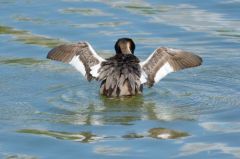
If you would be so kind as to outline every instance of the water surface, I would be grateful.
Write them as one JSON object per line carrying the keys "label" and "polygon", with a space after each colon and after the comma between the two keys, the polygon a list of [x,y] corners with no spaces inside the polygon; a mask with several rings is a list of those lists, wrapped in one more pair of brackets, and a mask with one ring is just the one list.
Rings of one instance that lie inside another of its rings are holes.
{"label": "water surface", "polygon": [[[117,1],[93,0],[89,1],[81,0],[54,0],[50,1],[30,0],[0,0],[0,102],[0,158],[89,158],[185,158],[208,158],[231,159],[240,158],[240,100],[240,27],[240,0],[210,0],[206,2],[184,0],[180,2],[176,0],[168,1],[147,0]],[[181,71],[169,75],[152,88],[145,88],[143,95],[125,99],[110,99],[100,96],[98,92],[99,82],[88,83],[75,69],[68,65],[51,61],[45,58],[48,51],[59,44],[75,42],[83,40],[89,41],[101,56],[108,57],[114,54],[113,46],[116,40],[121,37],[130,37],[134,39],[137,45],[136,54],[140,59],[146,59],[157,47],[164,46],[182,49],[194,52],[203,57],[204,62],[201,67]]]}

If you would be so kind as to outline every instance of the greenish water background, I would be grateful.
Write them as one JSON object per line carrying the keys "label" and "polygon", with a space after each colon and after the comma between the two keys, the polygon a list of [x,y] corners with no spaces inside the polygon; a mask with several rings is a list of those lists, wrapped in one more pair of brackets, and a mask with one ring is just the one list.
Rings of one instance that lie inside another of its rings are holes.
{"label": "greenish water background", "polygon": [[[174,0],[169,1],[145,0],[118,1],[92,0],[54,0],[50,1],[30,0],[0,0],[0,158],[99,158],[201,158],[208,158],[231,159],[240,158],[240,120],[239,116],[240,79],[240,4],[239,0],[180,1]],[[153,88],[144,88],[144,95],[123,100],[117,99],[109,99],[102,97],[98,94],[99,83],[95,82],[88,83],[75,69],[68,65],[47,60],[46,55],[49,50],[56,45],[84,40],[89,41],[101,56],[108,57],[114,53],[113,46],[116,40],[121,37],[132,37],[137,45],[136,54],[140,59],[146,59],[158,46],[165,46],[182,49],[194,52],[203,57],[204,62],[201,67],[186,70],[169,75]]]}

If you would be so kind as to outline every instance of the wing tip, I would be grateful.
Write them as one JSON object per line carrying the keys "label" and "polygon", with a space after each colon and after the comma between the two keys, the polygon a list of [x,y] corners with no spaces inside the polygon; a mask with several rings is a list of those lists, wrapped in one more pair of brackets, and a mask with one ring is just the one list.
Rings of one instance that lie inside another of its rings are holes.
{"label": "wing tip", "polygon": [[63,45],[60,45],[50,50],[47,55],[46,58],[52,60],[59,61],[65,63],[69,63],[72,59],[75,54],[76,53],[71,52],[71,50],[68,50],[68,47],[73,47],[73,46],[65,44],[61,44]]}
{"label": "wing tip", "polygon": [[195,54],[195,55],[197,59],[196,67],[202,65],[203,64],[203,60],[201,56],[200,58],[200,56]]}
{"label": "wing tip", "polygon": [[52,49],[48,52],[48,53],[46,57],[48,59],[55,60],[54,57],[54,50],[56,48],[54,48]]}
{"label": "wing tip", "polygon": [[46,57],[48,59],[49,59],[53,60],[54,56],[53,58],[53,50],[55,49],[51,49],[48,53]]}

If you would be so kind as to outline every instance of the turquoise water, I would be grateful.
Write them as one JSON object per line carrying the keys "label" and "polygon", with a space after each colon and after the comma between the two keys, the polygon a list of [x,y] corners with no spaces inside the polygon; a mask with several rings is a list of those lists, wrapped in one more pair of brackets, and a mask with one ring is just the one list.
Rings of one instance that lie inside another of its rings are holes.
{"label": "turquoise water", "polygon": [[[79,158],[83,159],[90,158],[117,158],[121,159],[138,158],[154,159],[159,158],[204,158],[233,159],[240,158],[240,61],[240,0],[179,1],[175,0],[168,1],[146,0],[118,1],[94,0],[90,1],[82,0],[54,0],[50,1],[30,0],[0,0],[0,128],[0,158],[16,159],[43,158]],[[194,52],[203,57],[204,62],[201,67],[181,71],[169,75],[152,88],[145,88],[143,96],[124,99],[108,99],[100,96],[98,92],[99,83],[95,82],[88,83],[75,69],[68,65],[48,60],[45,58],[48,51],[53,47],[60,44],[85,40],[91,43],[101,56],[108,57],[114,53],[113,46],[116,40],[121,37],[130,37],[134,39],[137,46],[135,54],[141,59],[146,59],[158,46],[165,46],[182,49]]]}

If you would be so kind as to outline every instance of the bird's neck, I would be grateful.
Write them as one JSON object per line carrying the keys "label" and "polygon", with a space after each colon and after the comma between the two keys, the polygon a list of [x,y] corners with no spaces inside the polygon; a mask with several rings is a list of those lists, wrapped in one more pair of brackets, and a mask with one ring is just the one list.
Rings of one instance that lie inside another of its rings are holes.
{"label": "bird's neck", "polygon": [[139,62],[139,60],[135,55],[131,54],[126,54],[118,53],[120,54],[116,54],[113,58],[117,59],[117,61],[134,61]]}

